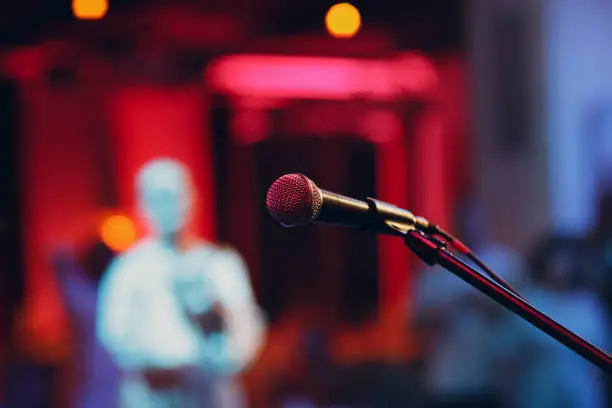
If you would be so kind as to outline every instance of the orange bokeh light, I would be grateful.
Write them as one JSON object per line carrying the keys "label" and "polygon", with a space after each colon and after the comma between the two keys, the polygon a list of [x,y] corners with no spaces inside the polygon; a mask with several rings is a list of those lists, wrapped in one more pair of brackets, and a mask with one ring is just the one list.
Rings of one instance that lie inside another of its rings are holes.
{"label": "orange bokeh light", "polygon": [[102,223],[100,229],[100,236],[102,241],[111,249],[115,251],[123,251],[127,249],[136,241],[137,235],[135,223],[129,217],[122,215],[112,215],[105,218]]}
{"label": "orange bokeh light", "polygon": [[106,14],[108,10],[108,0],[73,0],[72,3],[73,14],[79,19],[89,19],[94,20],[103,18]]}
{"label": "orange bokeh light", "polygon": [[361,17],[357,8],[351,4],[346,2],[336,4],[329,9],[326,15],[325,20],[327,31],[333,36],[339,38],[349,38],[355,36],[361,25]]}

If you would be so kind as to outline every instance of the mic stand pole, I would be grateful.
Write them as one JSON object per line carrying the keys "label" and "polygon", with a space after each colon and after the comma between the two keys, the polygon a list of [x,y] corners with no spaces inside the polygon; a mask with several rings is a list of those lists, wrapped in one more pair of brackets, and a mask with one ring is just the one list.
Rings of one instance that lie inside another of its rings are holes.
{"label": "mic stand pole", "polygon": [[486,277],[446,250],[445,244],[437,239],[427,236],[414,228],[407,230],[400,225],[390,222],[385,223],[398,234],[403,235],[405,244],[420,258],[431,266],[437,264],[443,267],[506,308],[518,315],[559,342],[563,344],[587,360],[599,367],[608,374],[612,374],[612,356],[558,323],[516,295]]}

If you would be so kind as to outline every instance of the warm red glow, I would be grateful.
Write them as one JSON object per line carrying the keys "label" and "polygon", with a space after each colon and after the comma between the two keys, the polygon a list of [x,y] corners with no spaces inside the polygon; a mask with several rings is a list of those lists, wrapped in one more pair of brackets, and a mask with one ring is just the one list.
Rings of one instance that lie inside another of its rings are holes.
{"label": "warm red glow", "polygon": [[[197,201],[193,208],[193,232],[208,239],[215,239],[214,196],[212,174],[212,163],[210,139],[206,121],[206,101],[198,88],[164,88],[142,86],[121,89],[110,96],[110,123],[113,139],[117,180],[117,188],[120,208],[135,209],[134,179],[138,171],[147,161],[162,157],[169,157],[180,161],[191,171],[195,188],[197,192]],[[137,229],[142,230],[143,225],[138,225]]]}
{"label": "warm red glow", "polygon": [[315,57],[249,55],[236,55],[223,57],[212,63],[205,72],[208,82],[219,92],[232,95],[277,98],[294,98],[336,100],[346,100],[358,97],[367,98],[394,99],[402,95],[413,95],[428,96],[437,86],[437,77],[435,67],[423,56],[416,54],[408,54],[397,60],[367,60]]}
{"label": "warm red glow", "polygon": [[108,10],[108,0],[73,0],[72,5],[73,13],[76,18],[81,19],[90,19],[94,20],[103,18],[106,14]]}
{"label": "warm red glow", "polygon": [[406,92],[422,92],[424,97],[428,93],[438,89],[439,76],[438,69],[427,58],[415,53],[406,53],[399,56],[393,63],[390,68],[392,72],[391,76],[395,85]]}
{"label": "warm red glow", "polygon": [[415,186],[416,190],[414,208],[417,213],[435,222],[444,228],[450,228],[450,201],[447,192],[448,181],[446,177],[446,163],[451,157],[447,147],[448,141],[445,137],[442,119],[439,111],[434,109],[423,114],[415,128],[416,137],[415,160],[418,182]]}
{"label": "warm red glow", "polygon": [[122,215],[111,215],[103,220],[100,229],[100,236],[102,241],[111,249],[118,252],[127,250],[136,240],[137,236],[136,227],[133,221],[129,217]]}
{"label": "warm red glow", "polygon": [[232,121],[232,131],[236,141],[242,144],[253,144],[266,139],[270,133],[270,126],[268,116],[268,112],[257,109],[242,108],[237,110]]}
{"label": "warm red glow", "polygon": [[[387,355],[395,360],[407,355],[412,351],[407,343],[405,322],[409,320],[406,299],[410,291],[410,278],[411,254],[402,241],[389,236],[378,237],[380,297],[380,324],[378,338]],[[409,162],[405,139],[403,135],[404,128],[400,119],[391,115],[383,115],[379,113],[371,118],[373,124],[378,124],[382,125],[375,138],[379,140],[377,144],[376,173],[376,196],[383,200],[397,205],[403,208],[409,208],[409,174],[406,167]]]}
{"label": "warm red glow", "polygon": [[338,38],[349,38],[355,36],[361,25],[361,17],[357,8],[351,4],[346,2],[333,5],[327,12],[325,19],[326,28],[331,35]]}
{"label": "warm red glow", "polygon": [[23,81],[27,81],[34,80],[41,77],[45,68],[46,62],[46,57],[44,49],[42,47],[34,46],[28,46],[14,49],[6,55],[2,62],[2,69],[6,74],[15,79]]}
{"label": "warm red glow", "polygon": [[69,321],[64,312],[63,303],[51,262],[51,254],[61,245],[80,246],[98,226],[97,216],[102,206],[100,193],[104,188],[104,155],[88,135],[101,120],[101,112],[92,108],[89,103],[96,94],[88,87],[68,92],[63,89],[46,87],[41,84],[33,84],[22,88],[23,107],[22,116],[23,130],[20,134],[21,152],[23,231],[23,244],[26,273],[26,299],[24,303],[22,331],[17,342],[25,344],[37,356],[58,358],[58,353],[68,347]]}
{"label": "warm red glow", "polygon": [[[376,169],[377,181],[377,189],[376,194],[380,199],[394,204],[404,208],[409,208],[408,195],[409,180],[406,166],[408,162],[405,141],[401,133],[402,128],[398,128],[398,133],[387,141],[377,145],[377,165]],[[394,310],[398,302],[405,298],[408,287],[408,282],[410,262],[410,255],[402,241],[392,237],[380,236],[379,241],[379,264],[381,284],[381,297],[383,304],[383,313]]]}
{"label": "warm red glow", "polygon": [[373,110],[361,117],[359,126],[362,134],[366,135],[367,139],[377,145],[384,143],[388,143],[396,141],[396,139],[400,138],[403,130],[403,124],[401,118],[396,114],[388,110],[381,109],[379,110]]}

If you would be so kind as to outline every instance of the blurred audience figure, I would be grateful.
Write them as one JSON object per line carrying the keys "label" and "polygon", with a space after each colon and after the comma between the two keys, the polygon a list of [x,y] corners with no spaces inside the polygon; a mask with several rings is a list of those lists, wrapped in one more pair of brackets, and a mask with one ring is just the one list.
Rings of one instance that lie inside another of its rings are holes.
{"label": "blurred audience figure", "polygon": [[[585,276],[582,241],[578,239],[559,237],[551,237],[543,240],[536,248],[532,256],[531,265],[533,284],[531,288],[522,293],[533,305],[560,323],[584,338],[603,348],[608,347],[608,317],[603,303],[597,294],[583,286]],[[524,408],[557,408],[561,407],[574,408],[602,408],[606,406],[604,376],[601,370],[534,327],[521,321],[513,332],[518,339],[522,356],[518,382],[516,407]]]}
{"label": "blurred audience figure", "polygon": [[246,265],[236,251],[201,241],[189,230],[190,210],[194,199],[190,174],[182,164],[170,159],[158,159],[146,164],[137,175],[136,185],[139,208],[150,227],[152,233],[115,259],[102,282],[99,303],[98,335],[123,371],[120,393],[121,406],[128,408],[212,407],[217,408],[240,408],[246,405],[241,387],[234,377],[255,359],[263,341],[265,329],[264,318],[254,299]]}
{"label": "blurred audience figure", "polygon": [[[507,333],[511,320],[506,310],[451,273],[439,267],[422,271],[415,290],[415,322],[424,350],[424,384],[431,407],[450,407],[494,408],[503,406],[505,391],[505,369],[516,356],[512,354],[512,349],[499,339],[501,333]],[[487,244],[476,251],[490,268],[512,286],[519,288],[524,280],[524,261],[518,253],[502,245]]]}
{"label": "blurred audience figure", "polygon": [[87,254],[83,262],[79,263],[71,249],[63,249],[54,254],[54,270],[72,325],[74,341],[73,365],[76,369],[72,376],[74,393],[71,399],[71,407],[80,408],[112,408],[117,406],[118,376],[118,371],[109,354],[99,342],[96,335],[96,317],[99,279],[114,257],[113,252],[102,243],[96,243]]}
{"label": "blurred audience figure", "polygon": [[[589,268],[590,282],[590,286],[594,292],[599,294],[606,308],[606,314],[609,320],[612,316],[612,194],[608,186],[602,193],[599,204],[599,217],[597,225],[590,237],[589,242],[589,253],[585,260],[590,262]],[[606,380],[607,386],[607,396],[608,404],[612,406],[612,376],[607,376]],[[608,319],[608,325],[612,324]]]}

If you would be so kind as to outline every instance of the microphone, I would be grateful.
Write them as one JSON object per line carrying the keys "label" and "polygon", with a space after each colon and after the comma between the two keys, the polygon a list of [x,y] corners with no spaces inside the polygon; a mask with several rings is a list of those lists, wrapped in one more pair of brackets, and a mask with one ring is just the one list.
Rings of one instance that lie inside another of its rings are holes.
{"label": "microphone", "polygon": [[266,201],[268,211],[275,220],[285,227],[295,227],[313,223],[321,223],[360,228],[386,234],[398,234],[387,223],[391,223],[400,228],[416,228],[428,232],[433,226],[424,218],[415,216],[410,212],[388,203],[370,198],[363,201],[321,189],[311,180],[302,174],[287,174],[276,180],[268,190]]}

